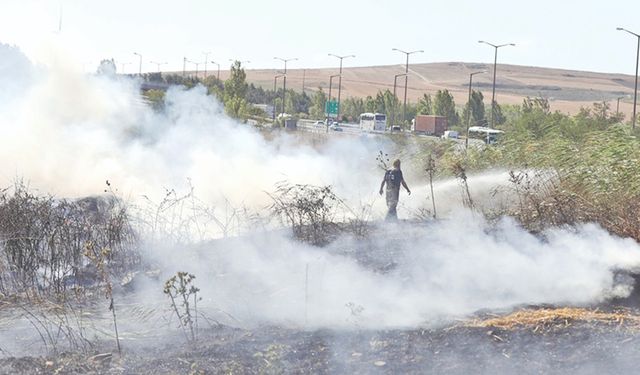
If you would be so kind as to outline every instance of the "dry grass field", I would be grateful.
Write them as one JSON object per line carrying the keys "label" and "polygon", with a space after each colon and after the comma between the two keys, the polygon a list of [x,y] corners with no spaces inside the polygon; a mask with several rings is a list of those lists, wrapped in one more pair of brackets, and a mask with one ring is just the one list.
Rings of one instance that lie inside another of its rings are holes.
{"label": "dry grass field", "polygon": [[[604,100],[609,102],[615,112],[617,99],[621,96],[620,109],[629,119],[632,108],[634,77],[630,75],[579,71],[499,64],[497,68],[496,99],[499,103],[519,104],[525,96],[549,98],[553,110],[574,114],[582,107]],[[440,89],[448,89],[453,95],[459,105],[465,102],[468,94],[469,73],[486,70],[486,74],[474,75],[474,89],[482,91],[485,97],[485,103],[490,103],[493,65],[481,63],[446,62],[442,63],[411,64],[410,69],[408,91],[408,101],[415,102],[424,94],[433,94]],[[394,74],[404,73],[404,65],[389,65],[385,66],[353,67],[343,68],[342,97],[354,96],[359,97],[374,96],[379,90],[392,89]],[[321,87],[328,92],[329,76],[338,73],[338,68],[320,68],[316,69],[288,69],[287,86],[301,92],[304,83],[305,91],[310,94]],[[273,88],[274,69],[247,69],[247,81],[266,88]],[[226,79],[229,71],[221,71],[221,79]],[[334,77],[333,88],[337,89],[337,81]],[[403,90],[398,88],[398,94],[401,99]],[[399,86],[405,82],[399,77]],[[279,79],[278,86],[283,83]]]}

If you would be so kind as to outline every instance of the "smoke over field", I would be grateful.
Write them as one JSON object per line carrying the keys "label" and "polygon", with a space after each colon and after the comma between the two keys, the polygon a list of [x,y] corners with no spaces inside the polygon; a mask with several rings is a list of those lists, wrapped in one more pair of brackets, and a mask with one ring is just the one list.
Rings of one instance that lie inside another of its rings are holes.
{"label": "smoke over field", "polygon": [[[162,283],[180,270],[196,275],[197,307],[212,327],[221,324],[247,329],[273,325],[297,330],[333,329],[343,332],[425,328],[435,329],[482,311],[507,311],[517,306],[545,304],[591,306],[613,298],[627,297],[634,287],[632,279],[617,276],[640,268],[640,248],[635,241],[615,237],[592,223],[531,234],[508,217],[491,221],[462,207],[457,179],[438,180],[433,188],[441,220],[380,223],[385,207],[377,193],[382,175],[374,157],[380,149],[398,152],[387,138],[334,136],[313,147],[298,136],[282,133],[269,136],[227,117],[219,103],[200,86],[187,90],[175,87],[167,91],[164,111],[154,111],[141,100],[139,82],[133,79],[81,74],[58,64],[34,66],[16,48],[0,44],[0,186],[9,186],[17,179],[25,179],[36,192],[64,198],[95,196],[107,191],[130,206],[132,225],[137,230],[142,267],[126,277],[136,282],[115,282],[115,306],[120,312],[122,337],[164,337],[176,332],[177,322],[163,318],[172,314]],[[335,219],[342,224],[356,218],[367,223],[367,232],[339,231],[323,248],[293,239],[289,232],[266,217],[275,186],[283,180],[293,184],[331,185],[345,212]],[[429,205],[426,175],[420,171],[421,160],[411,160],[413,144],[403,154],[412,196],[402,196],[401,216],[411,218]],[[509,174],[501,170],[469,177],[469,186],[479,206],[490,207],[499,199],[491,194],[495,187],[508,185]],[[0,333],[0,348],[9,353],[24,353],[38,338],[14,342],[11,338],[30,329],[23,312],[7,309],[19,316],[9,316]],[[92,324],[103,339],[111,322],[98,314]],[[12,273],[8,256],[0,272]],[[5,232],[0,249],[11,239]]]}

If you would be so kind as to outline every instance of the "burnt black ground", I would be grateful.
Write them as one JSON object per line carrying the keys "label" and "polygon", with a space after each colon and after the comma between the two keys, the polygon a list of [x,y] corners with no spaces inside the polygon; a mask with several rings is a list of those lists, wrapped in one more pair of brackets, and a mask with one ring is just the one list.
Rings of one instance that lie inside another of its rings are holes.
{"label": "burnt black ground", "polygon": [[636,374],[640,363],[640,335],[620,326],[594,325],[583,323],[569,323],[535,331],[531,329],[502,330],[487,328],[451,327],[434,330],[342,331],[321,330],[315,331],[303,331],[270,327],[248,330],[220,327],[203,332],[199,344],[192,346],[186,345],[181,337],[177,336],[174,343],[132,350],[125,349],[123,358],[114,354],[113,359],[102,362],[88,360],[89,355],[65,354],[52,358],[6,358],[0,360],[0,374],[24,374],[53,373],[64,374],[97,373],[120,374],[182,374],[195,373],[218,374],[526,374]]}
{"label": "burnt black ground", "polygon": [[[202,330],[197,345],[188,345],[180,331],[166,340],[134,345],[124,342],[122,357],[114,353],[110,360],[90,360],[91,355],[113,350],[113,343],[106,343],[101,350],[94,353],[65,353],[49,357],[6,357],[0,358],[0,374],[199,374],[493,374],[640,374],[640,333],[621,325],[594,324],[575,322],[556,322],[542,329],[522,328],[511,330],[457,326],[449,326],[436,329],[380,330],[308,330],[269,326],[247,329],[224,326]],[[362,265],[381,273],[391,272],[403,255],[392,234],[384,233],[385,241],[354,240],[341,246],[330,247],[329,252],[353,257]],[[631,296],[623,300],[610,301],[597,308],[607,310],[619,305],[639,307],[640,293],[637,287]],[[639,275],[629,275],[638,286]]]}

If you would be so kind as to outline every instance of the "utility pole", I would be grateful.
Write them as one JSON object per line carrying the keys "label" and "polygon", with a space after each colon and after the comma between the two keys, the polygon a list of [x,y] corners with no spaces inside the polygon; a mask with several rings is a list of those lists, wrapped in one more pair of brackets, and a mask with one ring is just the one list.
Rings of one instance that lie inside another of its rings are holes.
{"label": "utility pole", "polygon": [[624,31],[635,36],[638,40],[637,45],[636,68],[635,73],[634,100],[633,102],[632,123],[632,130],[635,130],[636,118],[637,95],[638,89],[638,67],[640,59],[640,35],[630,31],[619,26],[617,29],[619,31]]}
{"label": "utility pole", "polygon": [[274,59],[279,60],[284,62],[283,83],[283,113],[285,112],[286,104],[286,83],[287,75],[286,77],[287,71],[287,62],[291,61],[295,61],[299,59],[297,58],[293,58],[285,59],[278,57],[274,57]]}
{"label": "utility pole", "polygon": [[392,129],[395,124],[396,118],[396,106],[397,98],[396,94],[397,80],[398,77],[405,76],[408,74],[406,73],[400,73],[402,74],[397,74],[394,76],[394,80],[393,99],[394,100],[393,104],[392,119],[391,127]]}
{"label": "utility pole", "polygon": [[207,69],[208,55],[212,53],[209,51],[206,52],[203,52],[204,56],[205,54],[204,65],[204,77],[206,80],[207,76]]}
{"label": "utility pole", "polygon": [[469,82],[468,105],[468,118],[466,130],[465,149],[465,153],[468,148],[469,132],[470,125],[472,114],[471,102],[472,94],[472,79],[474,75],[479,74],[486,73],[486,71],[480,71],[476,72],[470,73]]}
{"label": "utility pole", "polygon": [[272,123],[275,124],[276,114],[276,107],[277,109],[276,102],[276,95],[277,79],[284,76],[285,75],[280,74],[279,75],[275,75],[274,80],[274,85],[273,92],[274,90],[273,108]]}
{"label": "utility pole", "polygon": [[217,80],[220,80],[220,64],[215,62],[216,61],[209,61],[213,64],[217,65]]}
{"label": "utility pole", "polygon": [[[332,84],[333,78],[338,77],[341,75],[339,74],[335,75],[331,75],[330,78],[329,90],[328,99],[328,106],[330,106],[331,100]],[[328,118],[330,114],[327,106],[327,116]],[[340,122],[339,119],[339,117],[336,118],[336,119],[338,123]],[[339,103],[338,105],[338,114],[339,112]],[[328,129],[327,130],[328,132]]]}
{"label": "utility pole", "polygon": [[131,64],[130,62],[122,62],[120,63],[121,67],[121,74],[125,75],[125,66]]}
{"label": "utility pole", "polygon": [[195,78],[197,81],[198,72],[198,68],[200,64],[200,63],[194,61],[188,60],[186,61],[193,64],[194,64],[196,68],[195,71]]}
{"label": "utility pole", "polygon": [[151,64],[156,64],[157,66],[157,72],[160,73],[160,66],[163,65],[167,64],[167,62],[158,62],[150,61]]}
{"label": "utility pole", "polygon": [[495,128],[495,104],[496,106],[495,98],[496,76],[497,56],[498,48],[509,46],[515,46],[514,42],[505,44],[497,45],[481,40],[477,42],[479,43],[487,44],[495,49],[494,59],[493,80],[492,90],[491,119],[492,119],[491,124],[491,128]]}
{"label": "utility pole", "polygon": [[133,54],[138,56],[139,58],[139,73],[138,73],[141,77],[142,61],[142,55],[136,52],[133,52]]}
{"label": "utility pole", "polygon": [[342,85],[341,83],[342,77],[342,73],[343,59],[352,57],[355,58],[355,55],[349,55],[341,56],[329,53],[328,56],[337,57],[340,61],[339,75],[338,90],[338,105],[337,118],[339,122],[340,117],[341,107],[341,89]]}
{"label": "utility pole", "polygon": [[183,57],[183,75],[182,73],[183,80],[186,76],[186,66],[187,58],[185,57]]}
{"label": "utility pole", "polygon": [[[423,50],[419,50],[407,52],[396,48],[394,48],[391,50],[403,53],[406,55],[405,76],[404,98],[403,103],[403,120],[402,122],[406,121],[406,107],[407,97],[408,77],[409,55],[416,53],[421,53],[425,52]],[[395,113],[394,115],[394,122],[395,120]]]}

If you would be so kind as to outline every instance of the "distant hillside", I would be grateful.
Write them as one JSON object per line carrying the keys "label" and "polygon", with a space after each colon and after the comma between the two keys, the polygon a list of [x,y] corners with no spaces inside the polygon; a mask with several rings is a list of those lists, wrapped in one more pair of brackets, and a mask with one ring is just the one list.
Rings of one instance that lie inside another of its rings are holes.
{"label": "distant hillside", "polygon": [[[583,106],[591,106],[593,102],[606,100],[610,102],[611,108],[615,112],[617,98],[623,97],[620,101],[620,111],[625,113],[629,119],[632,109],[634,77],[629,75],[591,72],[499,64],[497,68],[496,91],[496,99],[499,103],[520,104],[523,98],[541,96],[549,99],[553,110],[575,113]],[[481,90],[485,97],[485,103],[490,103],[491,95],[493,64],[451,62],[442,63],[410,64],[408,92],[408,101],[416,102],[425,93],[433,95],[438,89],[447,89],[453,94],[458,105],[462,105],[467,101],[469,76],[471,72],[486,70],[488,73],[475,75],[473,85],[475,90]],[[342,97],[375,95],[379,90],[392,89],[394,74],[404,73],[404,65],[387,65],[389,66],[351,67],[343,69],[342,90]],[[311,93],[321,87],[328,92],[329,76],[337,73],[338,68],[324,68],[320,69],[288,69],[287,86],[298,91],[302,90],[304,76],[305,91]],[[247,73],[247,80],[262,87],[273,89],[274,69],[249,69]],[[221,79],[225,79],[229,72],[221,71]],[[398,96],[402,101],[403,89],[398,89]],[[333,88],[337,90],[337,79],[334,77]],[[398,88],[405,82],[399,78]],[[278,86],[283,83],[279,79]]]}

